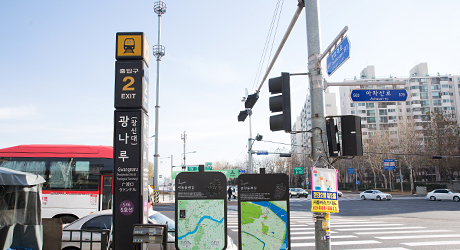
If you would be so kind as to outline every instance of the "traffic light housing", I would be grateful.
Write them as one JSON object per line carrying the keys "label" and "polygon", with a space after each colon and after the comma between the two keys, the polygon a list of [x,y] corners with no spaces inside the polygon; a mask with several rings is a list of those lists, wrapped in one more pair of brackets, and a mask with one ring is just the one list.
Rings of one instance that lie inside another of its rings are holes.
{"label": "traffic light housing", "polygon": [[326,119],[326,125],[329,154],[330,157],[336,157],[339,155],[340,149],[340,143],[338,143],[337,134],[338,136],[338,129],[337,125],[334,124],[334,119],[332,118],[328,118],[330,119]]}
{"label": "traffic light housing", "polygon": [[254,93],[256,94],[248,95],[245,102],[245,108],[248,109],[252,109],[255,104],[257,101],[259,97],[258,93]]}
{"label": "traffic light housing", "polygon": [[269,98],[269,108],[272,113],[277,112],[283,112],[280,114],[270,116],[270,131],[276,131],[283,130],[286,132],[291,132],[291,122],[290,87],[290,74],[286,72],[282,72],[281,77],[278,77],[269,79],[269,92],[272,94],[279,94],[281,95],[276,95]]}
{"label": "traffic light housing", "polygon": [[430,159],[442,159],[442,156],[434,155],[430,157],[432,158]]}

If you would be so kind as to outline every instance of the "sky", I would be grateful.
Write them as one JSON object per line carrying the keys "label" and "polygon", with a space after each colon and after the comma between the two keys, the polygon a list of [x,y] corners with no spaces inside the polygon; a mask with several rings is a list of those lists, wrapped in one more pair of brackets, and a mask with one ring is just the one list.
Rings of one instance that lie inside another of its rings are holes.
{"label": "sky", "polygon": [[[113,145],[115,58],[115,40],[117,32],[144,32],[151,47],[158,43],[158,17],[153,10],[154,1],[84,0],[41,0],[0,1],[0,47],[2,51],[0,57],[0,148],[26,144],[60,144]],[[237,116],[244,107],[245,88],[251,95],[259,86],[271,57],[275,52],[297,8],[297,0],[235,0],[231,1],[196,0],[192,1],[165,1],[167,9],[161,20],[161,43],[167,50],[160,63],[159,134],[160,174],[168,175],[171,165],[182,165],[184,146],[181,135],[186,132],[186,165],[196,165],[211,162],[238,164],[247,160],[247,144],[250,130],[248,120],[238,123]],[[458,59],[460,55],[460,33],[457,28],[460,21],[460,1],[456,0],[373,0],[320,0],[321,50],[325,49],[346,25],[351,46],[350,57],[331,77],[323,75],[330,83],[359,76],[360,70],[374,64],[377,77],[408,76],[410,69],[419,63],[427,62],[429,74],[460,74]],[[268,78],[279,77],[282,72],[307,73],[307,43],[305,9],[303,10]],[[268,81],[264,82],[251,119],[252,137],[263,134],[263,141],[254,143],[253,149],[273,152],[278,149],[289,151],[290,135],[281,131],[271,132],[269,128]],[[291,76],[291,92],[292,122],[300,115],[309,87],[308,76]],[[155,135],[156,58],[150,55],[149,112],[150,121],[149,136]],[[280,14],[276,16],[272,39],[262,64],[262,71],[258,71],[270,27],[277,5],[282,6]],[[154,137],[149,141],[149,161],[153,163],[154,143]],[[329,91],[338,93],[337,87],[331,87]]]}

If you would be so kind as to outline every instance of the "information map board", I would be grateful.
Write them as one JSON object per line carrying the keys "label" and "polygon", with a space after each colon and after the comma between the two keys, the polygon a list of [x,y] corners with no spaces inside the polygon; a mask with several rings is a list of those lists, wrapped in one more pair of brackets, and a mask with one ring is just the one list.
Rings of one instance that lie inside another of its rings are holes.
{"label": "information map board", "polygon": [[199,165],[199,172],[183,172],[178,174],[176,178],[175,185],[176,194],[175,197],[175,216],[176,220],[175,241],[176,249],[200,249],[221,250],[227,248],[227,201],[226,178],[224,174],[219,172],[204,172],[204,165]]}
{"label": "information map board", "polygon": [[239,248],[250,250],[258,249],[271,250],[290,249],[290,243],[289,200],[288,177],[286,174],[245,174],[238,177],[238,194]]}

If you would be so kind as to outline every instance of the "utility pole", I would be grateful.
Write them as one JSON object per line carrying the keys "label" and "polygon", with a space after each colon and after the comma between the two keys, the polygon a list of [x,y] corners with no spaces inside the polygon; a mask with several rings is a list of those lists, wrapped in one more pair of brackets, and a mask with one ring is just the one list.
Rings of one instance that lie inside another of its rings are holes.
{"label": "utility pole", "polygon": [[249,122],[249,130],[248,147],[248,174],[251,174],[252,172],[252,133],[251,120],[252,110],[250,109],[248,110]]}
{"label": "utility pole", "polygon": [[160,41],[161,35],[161,17],[166,11],[166,4],[161,1],[154,3],[154,11],[158,16],[158,44],[153,46],[153,54],[156,58],[157,62],[157,69],[156,90],[156,94],[155,117],[155,141],[154,164],[154,190],[159,190],[158,169],[158,161],[159,155],[158,151],[159,147],[158,143],[159,135],[159,111],[160,105],[159,107],[160,73],[160,63],[161,59],[165,54],[165,47],[161,45]]}
{"label": "utility pole", "polygon": [[[325,142],[327,142],[324,106],[323,78],[319,59],[321,55],[320,38],[319,7],[319,0],[305,0],[305,4],[307,28],[308,62],[309,75],[311,99],[312,105],[311,103],[312,125],[313,129],[312,134],[312,158],[314,167],[326,167],[325,162],[327,158],[326,153],[326,147]],[[329,213],[314,213],[315,223],[315,250],[326,250],[331,249],[330,239],[326,236],[326,232],[329,228]]]}
{"label": "utility pole", "polygon": [[186,167],[186,141],[187,137],[186,132],[185,130],[184,132],[181,136],[181,138],[184,142],[183,149],[183,166]]}

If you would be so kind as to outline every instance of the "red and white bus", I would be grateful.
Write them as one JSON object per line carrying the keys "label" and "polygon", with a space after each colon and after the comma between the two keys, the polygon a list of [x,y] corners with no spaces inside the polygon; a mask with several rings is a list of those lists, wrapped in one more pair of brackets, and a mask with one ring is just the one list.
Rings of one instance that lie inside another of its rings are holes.
{"label": "red and white bus", "polygon": [[113,162],[113,147],[105,146],[63,145],[21,145],[18,146],[0,149],[0,167],[41,175],[47,181],[43,184],[42,191],[42,218],[61,218],[64,224],[97,211],[111,208],[112,198]]}

